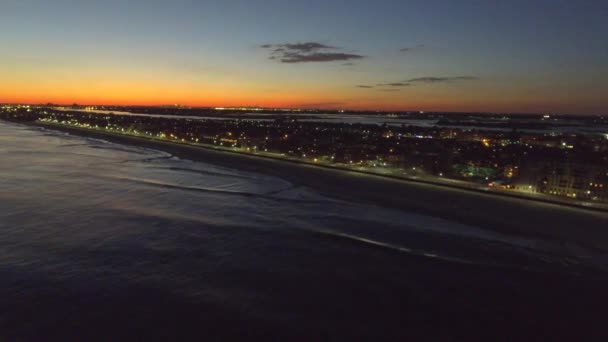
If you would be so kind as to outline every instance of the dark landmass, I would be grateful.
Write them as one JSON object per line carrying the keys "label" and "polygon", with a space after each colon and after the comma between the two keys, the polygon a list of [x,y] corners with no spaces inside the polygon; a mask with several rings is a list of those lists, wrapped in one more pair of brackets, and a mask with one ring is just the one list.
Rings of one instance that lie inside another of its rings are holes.
{"label": "dark landmass", "polygon": [[496,128],[519,129],[533,129],[540,130],[558,127],[574,127],[578,126],[580,127],[584,126],[583,123],[566,123],[544,122],[525,122],[517,121],[495,122],[487,122],[476,120],[457,120],[441,119],[436,124],[440,126],[456,126],[473,127]]}

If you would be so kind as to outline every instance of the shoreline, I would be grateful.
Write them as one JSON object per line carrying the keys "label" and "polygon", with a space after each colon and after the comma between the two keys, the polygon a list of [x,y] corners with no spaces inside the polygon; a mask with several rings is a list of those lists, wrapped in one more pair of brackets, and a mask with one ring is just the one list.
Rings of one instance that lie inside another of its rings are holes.
{"label": "shoreline", "polygon": [[399,176],[388,173],[382,173],[352,168],[335,164],[329,165],[318,163],[313,163],[293,158],[276,156],[271,153],[257,152],[250,153],[241,151],[233,150],[229,148],[206,144],[192,143],[188,141],[178,141],[159,139],[142,135],[123,134],[110,131],[77,127],[68,125],[36,121],[33,125],[43,126],[60,130],[63,128],[89,132],[89,131],[98,132],[103,135],[122,137],[126,136],[136,138],[143,140],[182,146],[189,146],[212,151],[230,153],[245,156],[273,160],[286,163],[290,163],[308,166],[361,174],[375,177],[386,178],[406,182],[432,185],[447,188],[451,188],[496,196],[502,196],[537,202],[541,202],[586,210],[608,213],[608,204],[601,202],[594,202],[575,200],[568,198],[561,198],[545,196],[541,196],[541,194],[533,194],[509,191],[493,188],[486,188],[474,183],[468,183],[464,181],[449,178],[409,177]]}
{"label": "shoreline", "polygon": [[178,157],[248,171],[261,173],[281,178],[298,185],[309,187],[326,196],[342,200],[368,204],[433,216],[489,230],[578,244],[608,252],[608,212],[597,208],[587,208],[571,204],[531,198],[514,194],[493,193],[424,181],[410,180],[347,169],[312,164],[264,156],[254,155],[202,146],[186,144],[74,127],[36,122],[27,125],[65,132],[81,136],[105,139],[111,142],[135,145],[165,151]]}

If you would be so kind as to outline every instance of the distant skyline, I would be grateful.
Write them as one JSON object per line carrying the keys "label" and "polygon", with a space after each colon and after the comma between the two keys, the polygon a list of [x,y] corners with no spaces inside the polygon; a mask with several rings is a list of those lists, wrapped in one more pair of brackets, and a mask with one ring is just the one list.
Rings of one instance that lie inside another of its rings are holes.
{"label": "distant skyline", "polygon": [[547,0],[482,1],[416,0],[352,1],[312,0],[304,2],[271,0],[259,1],[132,0],[128,1],[46,0],[4,0],[0,14],[0,103],[36,103],[136,105],[237,106],[320,108],[332,109],[566,113],[571,114],[608,114],[608,2],[604,0],[573,1]]}

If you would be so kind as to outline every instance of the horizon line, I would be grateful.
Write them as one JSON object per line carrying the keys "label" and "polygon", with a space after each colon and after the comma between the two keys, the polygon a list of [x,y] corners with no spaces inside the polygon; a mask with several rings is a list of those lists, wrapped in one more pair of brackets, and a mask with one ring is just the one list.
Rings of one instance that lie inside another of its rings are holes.
{"label": "horizon line", "polygon": [[359,112],[392,113],[399,113],[436,114],[470,114],[493,115],[543,115],[591,117],[601,117],[608,116],[608,114],[599,113],[587,114],[581,114],[561,112],[553,112],[549,111],[543,112],[522,112],[518,111],[510,112],[500,111],[502,112],[490,111],[467,111],[449,110],[445,111],[437,110],[423,110],[401,109],[392,110],[374,109],[325,108],[321,107],[295,107],[287,106],[275,107],[253,106],[248,105],[238,106],[212,106],[172,104],[93,104],[83,104],[75,103],[67,104],[48,102],[44,103],[38,102],[0,102],[0,105],[25,105],[47,107],[71,107],[75,106],[86,107],[131,107],[168,108],[207,109],[220,111],[223,110],[260,110],[283,111],[335,111],[344,113]]}

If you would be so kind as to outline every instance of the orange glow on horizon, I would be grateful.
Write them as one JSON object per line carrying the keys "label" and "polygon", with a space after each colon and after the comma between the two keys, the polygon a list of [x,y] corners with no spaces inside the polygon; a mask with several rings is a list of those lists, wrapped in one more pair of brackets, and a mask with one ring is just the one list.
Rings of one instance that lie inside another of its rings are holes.
{"label": "orange glow on horizon", "polygon": [[320,87],[282,84],[279,90],[266,90],[251,83],[236,83],[200,84],[172,81],[157,81],[144,82],[136,80],[127,80],[120,82],[106,77],[100,80],[94,79],[89,82],[69,80],[59,82],[51,80],[34,82],[28,81],[3,82],[0,86],[0,103],[54,104],[69,105],[76,103],[83,105],[132,105],[155,106],[178,104],[185,106],[200,107],[238,107],[342,109],[363,110],[398,111],[494,112],[499,113],[518,112],[604,114],[600,111],[606,104],[589,101],[552,102],[515,93],[510,94],[499,89],[492,92],[485,90],[483,96],[477,97],[469,95],[477,90],[465,89],[448,92],[435,92],[431,89],[419,88],[401,92],[381,92],[350,87],[330,86]]}

